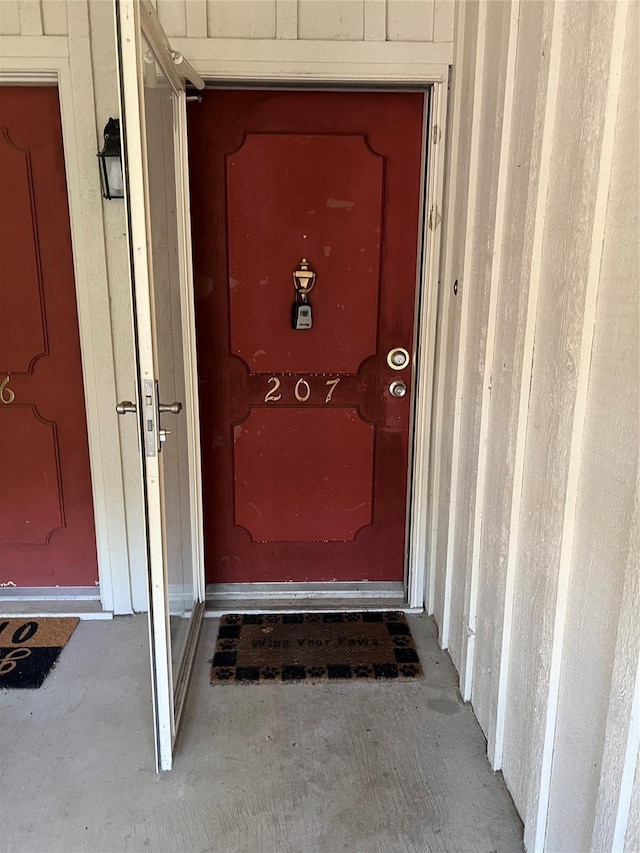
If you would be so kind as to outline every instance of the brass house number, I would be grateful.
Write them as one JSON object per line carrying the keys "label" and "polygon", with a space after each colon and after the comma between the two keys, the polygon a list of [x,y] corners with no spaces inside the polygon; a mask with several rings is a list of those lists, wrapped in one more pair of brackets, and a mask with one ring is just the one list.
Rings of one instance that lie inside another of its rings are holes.
{"label": "brass house number", "polygon": [[[264,403],[277,402],[282,398],[282,394],[278,393],[281,386],[281,380],[277,377],[273,376],[268,379],[269,389],[264,398]],[[311,387],[308,381],[304,377],[297,380],[294,389],[294,395],[299,402],[306,402],[309,398],[311,394]],[[335,379],[326,381],[325,385],[328,388],[324,402],[326,404],[330,403],[335,389],[341,380],[337,378]]]}
{"label": "brass house number", "polygon": [[10,379],[8,374],[0,384],[0,401],[5,405],[10,405],[14,402],[15,398],[15,394],[12,389],[8,387]]}

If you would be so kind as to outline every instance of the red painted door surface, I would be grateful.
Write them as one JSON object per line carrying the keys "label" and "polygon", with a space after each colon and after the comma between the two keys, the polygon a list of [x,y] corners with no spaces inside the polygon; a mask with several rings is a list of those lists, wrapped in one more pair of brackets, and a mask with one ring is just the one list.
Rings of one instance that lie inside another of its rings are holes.
{"label": "red painted door surface", "polygon": [[97,582],[96,548],[70,230],[58,95],[55,87],[0,87],[0,290],[2,326],[0,348],[0,583],[19,586],[84,586]]}
{"label": "red painted door surface", "polygon": [[[386,355],[398,346],[413,354],[415,294],[422,149],[423,95],[414,93],[330,93],[320,92],[208,91],[189,113],[193,239],[200,390],[207,582],[401,581],[404,575],[408,461],[413,357],[402,371],[390,368]],[[304,257],[317,276],[308,298],[314,312],[311,329],[292,329],[293,273]],[[407,396],[395,398],[388,389],[395,380],[407,384]]]}

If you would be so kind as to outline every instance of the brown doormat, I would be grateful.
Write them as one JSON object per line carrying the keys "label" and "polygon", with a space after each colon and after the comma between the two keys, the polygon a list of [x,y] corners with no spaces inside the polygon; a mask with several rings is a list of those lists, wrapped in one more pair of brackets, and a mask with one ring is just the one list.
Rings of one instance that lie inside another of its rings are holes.
{"label": "brown doormat", "polygon": [[357,613],[226,615],[221,617],[215,653],[212,662],[211,683],[310,682],[345,680],[404,680],[422,678],[423,672],[405,616],[400,612],[365,612]]}
{"label": "brown doormat", "polygon": [[56,662],[60,654],[80,620],[76,617],[47,618],[28,619],[20,618],[4,619],[0,618],[0,688],[39,688]]}

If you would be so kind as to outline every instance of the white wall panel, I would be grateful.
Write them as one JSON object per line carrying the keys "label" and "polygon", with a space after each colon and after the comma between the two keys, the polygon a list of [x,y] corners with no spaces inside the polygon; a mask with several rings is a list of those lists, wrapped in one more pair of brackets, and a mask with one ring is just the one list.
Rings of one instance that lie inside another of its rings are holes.
{"label": "white wall panel", "polygon": [[[490,3],[486,4],[484,33],[480,30],[479,37],[484,39],[481,84],[476,90],[477,111],[474,115],[474,132],[478,134],[478,158],[471,176],[462,286],[461,338],[464,342],[464,358],[459,365],[457,384],[458,409],[454,426],[454,442],[459,435],[457,458],[452,477],[452,487],[456,486],[457,506],[450,522],[455,528],[455,536],[449,556],[453,578],[451,629],[452,650],[459,646],[462,694],[469,698],[470,684],[467,677],[474,641],[478,574],[473,565],[473,550],[479,458],[479,438],[492,273],[494,227],[497,205],[497,185],[501,152],[502,112],[511,3]],[[480,3],[480,13],[482,17],[485,4]]]}
{"label": "white wall panel", "polygon": [[364,4],[364,40],[386,41],[386,18],[387,14],[386,5],[386,0],[367,0]]}
{"label": "white wall panel", "polygon": [[159,18],[167,34],[171,36],[186,36],[186,3],[182,0],[157,0],[156,5]]}
{"label": "white wall panel", "polygon": [[0,3],[0,34],[5,35],[19,35],[21,32],[21,24],[18,0],[3,0]]}
{"label": "white wall panel", "polygon": [[639,187],[638,113],[637,42],[627,39],[627,53],[617,52],[612,58],[621,64],[624,89],[618,106],[619,72],[607,80],[612,91],[612,115],[604,131],[612,138],[601,154],[600,174],[605,180],[605,194],[593,225],[601,252],[595,260],[600,271],[583,440],[577,506],[560,689],[548,832],[551,850],[563,844],[574,849],[589,848],[596,805],[623,592],[625,587],[626,563],[638,457],[638,442],[628,440],[640,434],[638,415],[640,388],[635,380],[640,357],[638,342],[638,284],[640,277],[637,254],[638,230],[638,199],[627,192],[629,186]]}
{"label": "white wall panel", "polygon": [[274,39],[276,35],[276,5],[275,0],[221,0],[210,0],[207,4],[208,36],[212,38],[231,38]]}
{"label": "white wall panel", "polygon": [[434,33],[434,0],[387,0],[387,36],[388,40],[411,41],[432,41]]}
{"label": "white wall panel", "polygon": [[[464,285],[475,288],[463,301],[460,341],[449,351],[455,323],[446,294],[459,267],[459,241],[447,238],[440,338],[434,470],[442,481],[434,485],[433,602],[444,644],[449,646],[487,737],[494,766],[500,767],[525,823],[526,849],[616,851],[635,843],[638,808],[632,796],[640,734],[634,721],[640,641],[638,555],[637,508],[639,354],[638,349],[638,140],[637,28],[628,32],[626,57],[622,61],[626,10],[632,20],[638,5],[619,3],[542,3],[520,2],[511,107],[498,69],[510,41],[506,29],[491,25],[491,2],[476,87],[454,87],[452,150],[448,235],[466,234]],[[459,142],[475,105],[470,154]],[[456,181],[466,180],[466,211],[456,204]],[[625,69],[613,149],[620,67]],[[475,641],[472,682],[464,666]],[[448,522],[449,560],[444,559],[441,541]],[[474,129],[480,126],[482,141],[474,158]],[[468,20],[475,3],[466,2],[463,19]],[[471,31],[458,27],[457,38],[467,40]],[[506,102],[505,133],[497,139]],[[458,360],[456,391],[449,385]],[[451,470],[451,492],[442,479]],[[451,599],[447,621],[447,583]]]}
{"label": "white wall panel", "polygon": [[443,41],[445,42],[453,40],[455,3],[454,0],[435,0],[434,7],[433,36],[433,40],[437,42]]}
{"label": "white wall panel", "polygon": [[[447,620],[446,643],[456,667],[461,669],[466,639],[463,623],[467,599],[468,580],[470,576],[465,559],[466,555],[461,553],[461,543],[465,544],[465,526],[469,524],[470,508],[462,505],[467,496],[464,492],[461,445],[465,437],[463,433],[463,421],[466,411],[473,411],[464,400],[470,315],[477,300],[477,290],[472,282],[475,271],[472,248],[476,237],[478,185],[477,175],[480,168],[481,131],[483,114],[484,80],[483,74],[488,26],[488,2],[479,2],[478,7],[473,90],[471,94],[472,110],[470,129],[469,177],[465,184],[466,197],[464,203],[467,210],[465,231],[462,235],[462,264],[458,287],[460,298],[459,344],[454,384],[454,408],[452,430],[452,457],[448,519],[447,524],[446,576],[449,591],[446,616]],[[474,466],[476,461],[470,456],[465,458]]]}
{"label": "white wall panel", "polygon": [[42,9],[40,0],[19,0],[20,32],[23,35],[39,36],[43,34],[42,13]]}
{"label": "white wall panel", "polygon": [[639,754],[636,769],[635,777],[628,823],[625,834],[624,853],[636,853],[640,848],[640,756]]}
{"label": "white wall panel", "polygon": [[[308,39],[333,41],[347,40],[453,42],[455,0],[151,0],[168,35],[175,38]],[[0,0],[0,35],[67,35],[66,0]],[[111,0],[102,1],[111,8]]]}
{"label": "white wall panel", "polygon": [[565,605],[557,590],[567,579],[559,570],[574,414],[591,243],[591,236],[608,81],[602,71],[608,64],[615,6],[606,4],[567,4],[564,14],[560,85],[557,94],[549,190],[546,206],[534,356],[530,388],[514,613],[514,624],[505,730],[504,774],[529,826],[529,840],[533,840],[547,727],[548,702],[554,700],[548,689],[555,645],[562,642],[563,623],[555,619]]}
{"label": "white wall panel", "polygon": [[510,157],[503,201],[502,262],[497,283],[494,354],[485,379],[490,385],[485,441],[486,467],[485,487],[481,502],[480,574],[478,597],[473,692],[474,709],[489,741],[489,754],[494,760],[500,686],[502,646],[509,641],[503,632],[502,618],[495,618],[510,607],[507,597],[510,586],[507,578],[510,528],[522,363],[526,327],[537,186],[544,121],[551,20],[550,7],[539,3],[520,2],[518,10],[519,22],[509,149],[502,155]]}
{"label": "white wall panel", "polygon": [[187,37],[200,38],[204,38],[208,36],[207,21],[207,5],[199,0],[186,0],[185,5],[185,17],[186,33]]}
{"label": "white wall panel", "polygon": [[42,0],[42,9],[43,29],[44,35],[65,35],[67,32],[67,23],[66,0]]}
{"label": "white wall panel", "polygon": [[298,0],[298,35],[299,39],[340,40],[349,40],[358,41],[364,39],[364,0]]}
{"label": "white wall panel", "polygon": [[[453,40],[455,0],[152,0],[169,37],[271,39],[278,38],[333,41],[350,40],[448,42]],[[11,22],[13,13],[9,11],[7,26],[13,26],[16,33],[20,32],[19,23]],[[20,0],[20,2],[48,4],[59,0]],[[3,0],[3,5],[15,2],[17,15],[17,0]]]}

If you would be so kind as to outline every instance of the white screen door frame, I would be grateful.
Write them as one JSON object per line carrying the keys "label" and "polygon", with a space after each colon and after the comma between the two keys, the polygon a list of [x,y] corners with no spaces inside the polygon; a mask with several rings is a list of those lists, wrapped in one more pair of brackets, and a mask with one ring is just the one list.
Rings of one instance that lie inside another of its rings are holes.
{"label": "white screen door frame", "polygon": [[[204,609],[204,572],[198,402],[197,390],[189,211],[185,77],[199,89],[205,85],[186,60],[172,49],[152,5],[146,0],[115,0],[123,132],[123,154],[133,286],[138,379],[137,410],[141,441],[148,558],[150,653],[158,771],[171,769],[176,738]],[[174,371],[183,395],[181,414],[161,415],[160,397],[173,391],[163,389],[160,367],[162,343],[157,339],[162,318],[156,304],[162,284],[179,311],[173,327],[180,326],[180,346],[174,347]],[[158,150],[161,140],[148,138],[145,99],[149,68],[163,87],[165,107],[171,111],[163,124],[169,140],[158,177]],[[176,540],[179,550],[187,555],[189,603],[179,637],[179,649],[171,631],[172,601],[177,596],[169,578],[175,560]],[[164,227],[169,219],[175,252],[165,261],[157,252],[169,252],[154,230],[150,186],[168,187],[175,204],[167,203],[161,211]],[[178,439],[160,427],[178,423],[183,452],[183,477],[189,486],[180,490],[165,488],[168,461]],[[171,513],[183,521],[177,538],[167,520]],[[158,270],[166,268],[175,274],[158,279]],[[147,142],[156,147],[151,158]]]}

